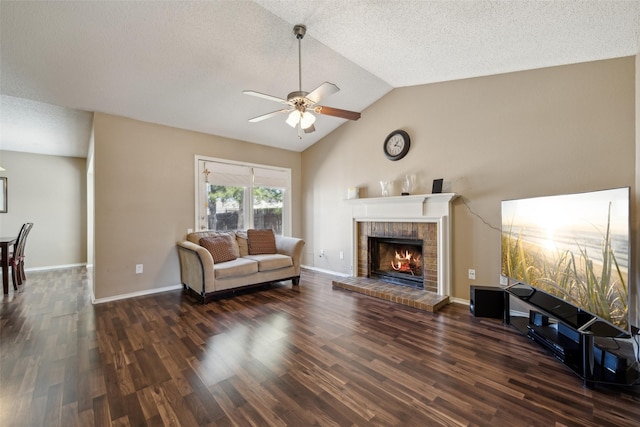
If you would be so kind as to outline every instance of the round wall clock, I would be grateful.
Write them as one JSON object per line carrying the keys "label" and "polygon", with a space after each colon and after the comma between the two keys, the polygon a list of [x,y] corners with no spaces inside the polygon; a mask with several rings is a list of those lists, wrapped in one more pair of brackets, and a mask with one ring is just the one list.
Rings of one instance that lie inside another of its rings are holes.
{"label": "round wall clock", "polygon": [[400,130],[395,130],[387,136],[384,142],[383,149],[386,156],[389,160],[396,161],[405,157],[409,150],[410,146],[410,138],[407,132]]}

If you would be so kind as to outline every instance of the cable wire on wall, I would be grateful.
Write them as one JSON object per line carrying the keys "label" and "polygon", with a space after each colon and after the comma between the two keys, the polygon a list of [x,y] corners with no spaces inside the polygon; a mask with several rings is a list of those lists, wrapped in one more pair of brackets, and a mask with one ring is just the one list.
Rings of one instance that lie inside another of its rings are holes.
{"label": "cable wire on wall", "polygon": [[469,213],[481,220],[484,224],[490,228],[499,232],[501,232],[501,228],[494,226],[484,219],[483,217],[472,210],[467,201],[464,197],[460,197],[463,203],[466,207],[468,209]]}

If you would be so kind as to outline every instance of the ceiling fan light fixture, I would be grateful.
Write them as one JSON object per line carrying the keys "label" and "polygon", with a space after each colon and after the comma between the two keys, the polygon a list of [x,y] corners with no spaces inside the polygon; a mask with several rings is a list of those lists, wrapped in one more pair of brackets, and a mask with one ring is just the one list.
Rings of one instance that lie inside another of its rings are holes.
{"label": "ceiling fan light fixture", "polygon": [[287,124],[295,128],[300,120],[301,113],[299,111],[295,110],[289,114],[289,115],[286,121]]}
{"label": "ceiling fan light fixture", "polygon": [[303,112],[301,116],[300,124],[302,129],[306,129],[313,125],[316,120],[316,117],[309,112]]}
{"label": "ceiling fan light fixture", "polygon": [[299,124],[302,129],[306,129],[312,126],[316,122],[316,117],[308,111],[302,112],[298,110],[293,110],[289,115],[286,121],[287,124],[295,128]]}

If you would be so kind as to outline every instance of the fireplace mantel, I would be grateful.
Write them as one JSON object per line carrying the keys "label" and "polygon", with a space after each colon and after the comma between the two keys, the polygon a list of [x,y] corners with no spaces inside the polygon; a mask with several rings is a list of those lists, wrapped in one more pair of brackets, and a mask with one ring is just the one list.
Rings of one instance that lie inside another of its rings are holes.
{"label": "fireplace mantel", "polygon": [[[385,197],[355,199],[347,200],[352,208],[352,253],[353,267],[357,265],[358,260],[357,247],[358,242],[357,223],[362,222],[377,221],[392,222],[429,222],[438,224],[438,294],[447,296],[451,296],[451,202],[459,196],[454,193],[431,194]],[[357,276],[357,269],[353,268],[352,275]]]}
{"label": "fireplace mantel", "polygon": [[400,196],[354,199],[348,200],[352,206],[353,218],[377,219],[393,219],[398,218],[404,221],[408,219],[429,217],[432,218],[437,218],[450,215],[450,202],[459,196],[454,193],[439,193],[437,194],[431,194]]}

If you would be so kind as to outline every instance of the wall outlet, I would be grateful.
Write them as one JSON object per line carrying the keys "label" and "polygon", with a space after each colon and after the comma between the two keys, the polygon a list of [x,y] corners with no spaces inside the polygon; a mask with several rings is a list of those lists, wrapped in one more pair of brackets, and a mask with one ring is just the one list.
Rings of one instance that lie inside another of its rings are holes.
{"label": "wall outlet", "polygon": [[344,258],[344,253],[345,252],[341,251],[339,253],[339,257],[342,261]]}
{"label": "wall outlet", "polygon": [[468,272],[468,278],[472,280],[475,280],[476,276],[475,275],[475,269],[469,269]]}
{"label": "wall outlet", "polygon": [[503,286],[508,286],[508,278],[502,275],[500,275],[500,285]]}
{"label": "wall outlet", "polygon": [[143,264],[136,264],[135,270],[136,274],[142,274],[143,272]]}
{"label": "wall outlet", "polygon": [[320,258],[324,257],[324,249],[321,249],[319,255]]}
{"label": "wall outlet", "polygon": [[193,229],[192,228],[188,228],[187,233],[188,234],[193,233]]}

